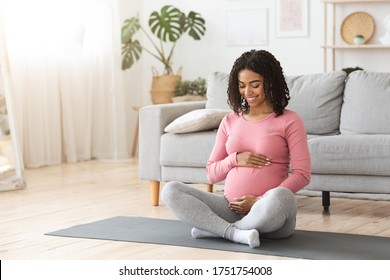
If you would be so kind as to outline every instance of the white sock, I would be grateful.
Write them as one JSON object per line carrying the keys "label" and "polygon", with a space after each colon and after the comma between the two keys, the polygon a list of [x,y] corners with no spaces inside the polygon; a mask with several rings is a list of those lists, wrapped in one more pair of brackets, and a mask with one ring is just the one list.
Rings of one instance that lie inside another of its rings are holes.
{"label": "white sock", "polygon": [[220,237],[219,235],[212,233],[208,231],[202,230],[196,228],[192,228],[191,233],[192,237],[197,238],[207,238],[211,237],[216,238]]}
{"label": "white sock", "polygon": [[244,230],[236,229],[234,232],[233,237],[233,241],[237,243],[246,244],[250,246],[251,248],[255,248],[260,246],[260,239],[258,231],[254,229],[248,230]]}

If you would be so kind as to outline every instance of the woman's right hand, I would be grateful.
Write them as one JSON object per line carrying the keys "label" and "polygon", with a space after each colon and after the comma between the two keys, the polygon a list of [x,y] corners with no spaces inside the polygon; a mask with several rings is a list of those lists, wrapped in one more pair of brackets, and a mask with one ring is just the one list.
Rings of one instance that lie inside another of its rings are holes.
{"label": "woman's right hand", "polygon": [[271,163],[270,159],[266,156],[261,154],[257,154],[252,152],[243,152],[241,153],[237,153],[236,158],[238,166],[247,167],[254,167],[261,168],[261,167],[270,165]]}

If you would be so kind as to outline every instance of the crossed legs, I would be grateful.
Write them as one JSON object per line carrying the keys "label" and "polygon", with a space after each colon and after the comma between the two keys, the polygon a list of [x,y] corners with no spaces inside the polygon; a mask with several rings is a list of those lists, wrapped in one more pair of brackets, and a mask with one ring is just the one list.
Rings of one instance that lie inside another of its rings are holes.
{"label": "crossed legs", "polygon": [[193,227],[192,234],[195,238],[210,237],[221,237],[239,243],[247,244],[252,247],[258,247],[260,244],[259,234],[271,238],[283,238],[289,236],[294,232],[295,228],[296,207],[295,198],[292,192],[285,188],[276,188],[269,191],[254,205],[249,214],[243,217],[238,214],[229,208],[229,204],[224,196],[217,194],[203,191],[180,182],[169,182],[164,187],[162,191],[162,198],[164,202],[170,209],[180,220]]}

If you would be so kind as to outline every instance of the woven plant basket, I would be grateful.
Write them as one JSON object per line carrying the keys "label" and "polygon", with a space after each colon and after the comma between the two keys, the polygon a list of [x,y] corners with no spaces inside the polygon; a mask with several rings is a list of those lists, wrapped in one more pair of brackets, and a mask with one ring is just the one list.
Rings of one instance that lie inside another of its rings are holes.
{"label": "woven plant basket", "polygon": [[159,75],[156,69],[152,67],[153,76],[151,92],[151,96],[153,104],[161,104],[172,103],[172,99],[173,95],[176,85],[181,79],[181,68],[175,76],[174,74],[168,75]]}

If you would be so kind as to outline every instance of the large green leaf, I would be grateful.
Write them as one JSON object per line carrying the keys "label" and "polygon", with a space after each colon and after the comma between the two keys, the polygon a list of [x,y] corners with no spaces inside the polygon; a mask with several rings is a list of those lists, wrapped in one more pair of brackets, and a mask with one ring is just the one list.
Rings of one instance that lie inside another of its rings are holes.
{"label": "large green leaf", "polygon": [[156,11],[152,12],[150,16],[149,23],[150,28],[154,35],[155,35],[161,40],[165,42],[169,41],[172,42],[176,42],[181,36],[183,31],[181,21],[182,23],[182,17],[183,13],[179,9],[174,7],[170,5],[166,5],[161,9],[160,14]]}
{"label": "large green leaf", "polygon": [[205,25],[205,21],[201,16],[199,13],[194,13],[196,12],[191,11],[185,19],[184,29],[184,33],[188,31],[189,36],[196,40],[200,40],[201,38],[205,33],[206,29]]}
{"label": "large green leaf", "polygon": [[121,40],[124,44],[132,40],[133,35],[140,29],[140,26],[138,17],[135,17],[125,20],[122,26],[121,35]]}
{"label": "large green leaf", "polygon": [[139,41],[137,40],[133,41],[131,40],[126,43],[122,45],[122,70],[124,70],[130,68],[140,57],[142,52],[142,48]]}

